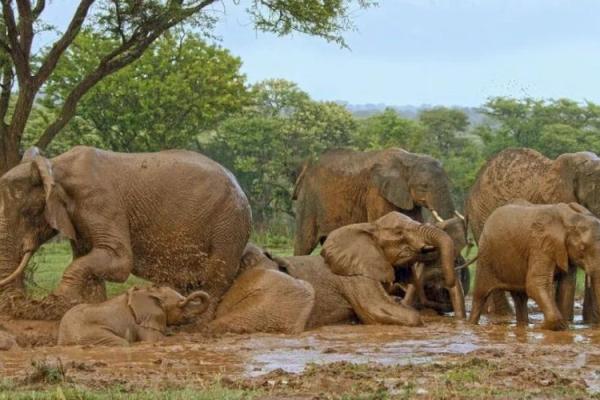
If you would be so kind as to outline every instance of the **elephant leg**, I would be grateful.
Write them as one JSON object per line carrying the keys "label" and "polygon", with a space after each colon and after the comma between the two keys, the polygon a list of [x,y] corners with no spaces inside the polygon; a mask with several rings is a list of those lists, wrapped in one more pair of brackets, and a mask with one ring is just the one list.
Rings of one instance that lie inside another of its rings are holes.
{"label": "elephant leg", "polygon": [[515,310],[517,323],[518,326],[525,325],[529,323],[527,303],[528,299],[527,294],[522,292],[510,291],[515,306]]}
{"label": "elephant leg", "polygon": [[544,315],[544,323],[542,327],[545,329],[554,330],[562,330],[567,328],[567,323],[561,314],[556,304],[553,289],[552,275],[548,274],[550,276],[533,280],[528,277],[528,281],[526,290],[528,296],[535,300],[541,309]]}
{"label": "elephant leg", "polygon": [[565,274],[559,276],[556,294],[556,301],[561,314],[566,321],[573,321],[574,313],[573,311],[576,286],[576,275],[577,271],[576,267],[569,267],[569,271]]}
{"label": "elephant leg", "polygon": [[296,227],[294,243],[294,255],[310,255],[316,246],[319,238],[317,236],[317,225],[314,215],[302,215],[306,213],[299,213],[296,217]]}
{"label": "elephant leg", "polygon": [[593,286],[591,285],[589,276],[586,273],[585,285],[584,300],[582,313],[584,322],[590,324],[594,324],[600,322],[600,306],[596,301],[596,295],[595,297]]}
{"label": "elephant leg", "polygon": [[[132,257],[130,253],[125,250],[118,252],[103,248],[95,248],[86,255],[75,259],[67,268],[64,273],[61,281],[54,293],[55,295],[80,302],[84,299],[84,294],[88,289],[86,285],[90,280],[97,285],[93,280],[107,280],[115,282],[125,282],[129,276],[132,269]],[[120,246],[122,250],[125,246]]]}
{"label": "elephant leg", "polygon": [[471,312],[469,318],[469,322],[473,324],[478,324],[480,317],[485,305],[487,300],[492,292],[492,288],[485,287],[482,285],[478,285],[477,280],[475,283],[475,288],[473,294]]}
{"label": "elephant leg", "polygon": [[502,291],[494,291],[491,295],[487,304],[486,308],[488,313],[492,315],[505,316],[512,315],[513,313],[512,307],[508,301],[506,294]]}
{"label": "elephant leg", "polygon": [[165,339],[165,335],[163,333],[156,330],[144,328],[142,327],[137,327],[136,329],[137,339],[140,341],[155,342],[160,341]]}
{"label": "elephant leg", "polygon": [[343,287],[344,297],[348,300],[361,322],[368,324],[388,324],[414,326],[419,326],[423,324],[419,314],[415,309],[396,303],[386,292],[380,282],[363,276],[339,277]]}
{"label": "elephant leg", "polygon": [[424,264],[419,262],[414,264],[411,268],[412,274],[411,273],[412,282],[407,285],[406,292],[402,302],[403,306],[412,307],[414,306],[416,296],[418,295],[421,304],[424,305],[424,301],[426,300],[422,281]]}

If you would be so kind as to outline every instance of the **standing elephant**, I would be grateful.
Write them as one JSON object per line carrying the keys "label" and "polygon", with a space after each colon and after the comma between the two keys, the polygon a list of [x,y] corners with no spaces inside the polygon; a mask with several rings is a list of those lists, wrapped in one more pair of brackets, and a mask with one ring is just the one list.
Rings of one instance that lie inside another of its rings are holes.
{"label": "standing elephant", "polygon": [[[535,205],[522,201],[497,208],[488,218],[480,237],[479,255],[474,287],[472,309],[469,322],[477,323],[486,299],[494,290],[509,290],[515,303],[518,324],[528,324],[527,301],[529,297],[534,299],[544,314],[544,328],[553,330],[564,329],[572,317],[576,279],[576,266],[582,266],[590,278],[597,297],[600,293],[600,221],[586,209],[577,203],[548,205]],[[554,290],[554,279],[558,280],[556,296]]]}
{"label": "standing elephant", "polygon": [[130,289],[125,293],[99,304],[80,304],[70,309],[63,317],[59,326],[58,345],[91,345],[124,346],[137,341],[157,341],[163,339],[168,325],[175,325],[191,319],[205,312],[209,304],[209,296],[206,292],[198,291],[185,297],[169,287],[155,287],[138,289],[134,287]]}
{"label": "standing elephant", "polygon": [[[595,216],[600,216],[600,159],[594,154],[589,152],[569,153],[561,155],[554,161],[531,149],[508,149],[499,153],[485,164],[480,170],[476,181],[470,191],[465,206],[466,219],[476,241],[479,241],[485,222],[494,210],[514,199],[522,199],[535,204],[578,203],[589,209]],[[594,303],[592,289],[587,286],[584,307],[584,320],[589,321],[598,320],[598,308]],[[507,305],[504,295],[500,296],[495,295],[494,299],[495,307],[498,311],[506,311]]]}
{"label": "standing elephant", "polygon": [[[335,229],[324,243],[321,256],[272,257],[253,246],[248,246],[241,264],[243,273],[225,296],[217,311],[217,319],[210,324],[209,328],[216,332],[233,331],[237,332],[270,331],[295,332],[320,326],[349,322],[357,319],[366,324],[393,324],[414,326],[422,323],[418,312],[411,307],[397,303],[388,293],[395,279],[395,269],[408,268],[416,261],[426,258],[432,254],[437,254],[441,262],[445,281],[451,295],[451,300],[457,318],[465,318],[464,299],[460,281],[455,278],[454,267],[455,250],[452,240],[444,231],[429,224],[422,224],[398,212],[392,212],[371,223],[354,224]],[[288,326],[293,327],[286,331],[278,321],[287,321]]]}
{"label": "standing elephant", "polygon": [[[170,286],[184,293],[201,288],[210,294],[212,302],[206,317],[211,318],[217,303],[232,283],[237,273],[239,261],[249,236],[251,221],[251,214],[247,199],[232,174],[217,163],[198,153],[176,150],[153,153],[122,154],[85,147],[77,147],[52,159],[43,158],[35,148],[27,151],[21,163],[0,177],[0,285],[1,291],[0,307],[16,317],[58,319],[73,303],[102,301],[106,298],[104,281],[123,282],[132,274],[158,284]],[[39,303],[23,297],[23,272],[29,259],[40,246],[60,232],[70,240],[74,257],[53,294]]]}
{"label": "standing elephant", "polygon": [[440,162],[426,155],[410,153],[401,149],[387,149],[387,150],[363,152],[347,150],[335,150],[323,154],[318,161],[305,165],[296,182],[293,197],[296,201],[296,226],[294,255],[309,255],[318,243],[322,243],[331,231],[345,225],[374,221],[392,211],[399,211],[417,220],[422,221],[421,208],[425,207],[445,219],[453,217],[455,210],[451,197],[449,179]]}

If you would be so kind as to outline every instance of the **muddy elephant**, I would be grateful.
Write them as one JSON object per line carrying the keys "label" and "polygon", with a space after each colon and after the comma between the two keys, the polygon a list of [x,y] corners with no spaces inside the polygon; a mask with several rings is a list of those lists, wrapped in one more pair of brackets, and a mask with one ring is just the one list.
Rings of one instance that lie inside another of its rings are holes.
{"label": "muddy elephant", "polygon": [[572,318],[577,266],[581,266],[591,278],[597,296],[600,292],[600,221],[589,211],[577,203],[546,205],[535,205],[522,200],[497,208],[488,218],[481,233],[477,271],[475,277],[472,308],[470,319],[471,323],[477,323],[486,299],[493,291],[502,290],[509,291],[512,295],[519,325],[528,323],[527,304],[528,297],[534,299],[544,314],[544,328],[555,330],[564,329]]}
{"label": "muddy elephant", "polygon": [[[211,328],[219,332],[230,331],[282,331],[279,324],[273,329],[273,321],[289,320],[294,332],[326,325],[344,323],[357,320],[367,324],[393,324],[413,326],[422,324],[419,314],[413,307],[397,303],[389,294],[395,279],[395,269],[410,268],[413,263],[436,253],[442,261],[444,279],[449,289],[452,304],[457,318],[465,318],[464,299],[461,283],[456,278],[454,271],[455,250],[452,240],[444,231],[429,224],[422,224],[398,212],[392,212],[371,223],[353,224],[334,230],[324,243],[321,256],[272,257],[249,245],[242,264],[255,268],[241,268],[244,272],[225,296],[217,311],[217,319],[211,323]],[[295,294],[289,298],[280,294],[289,292]],[[311,308],[306,307],[311,299],[314,303]]]}
{"label": "muddy elephant", "polygon": [[[330,232],[342,226],[355,223],[372,222],[392,211],[398,211],[420,221],[424,221],[422,209],[427,208],[439,219],[448,219],[454,217],[456,212],[451,196],[450,181],[440,162],[430,156],[412,153],[396,148],[383,150],[363,152],[349,150],[335,150],[322,154],[317,162],[306,162],[295,184],[293,196],[296,208],[296,221],[294,255],[309,255],[320,241],[322,244]],[[468,270],[463,270],[460,275],[466,275],[462,279],[468,281]]]}
{"label": "muddy elephant", "polygon": [[[426,257],[409,268],[396,269],[396,277],[394,294],[403,298],[403,304],[413,306],[417,308],[429,308],[443,314],[453,311],[451,294],[445,286],[443,275],[443,268],[441,264],[441,260],[435,253]],[[467,245],[466,229],[462,218],[455,217],[450,219],[438,222],[434,225],[447,233],[453,240],[456,255],[455,264],[455,269],[461,269],[466,268],[468,263],[460,254]],[[461,277],[461,284],[466,294],[470,285],[469,274],[456,274]]]}
{"label": "muddy elephant", "polygon": [[[231,284],[237,273],[239,261],[250,233],[251,214],[247,198],[230,172],[212,160],[195,152],[175,150],[155,153],[124,154],[83,147],[77,147],[52,159],[43,158],[35,148],[27,151],[21,163],[0,177],[0,268],[1,308],[14,316],[32,319],[58,319],[71,305],[82,302],[97,302],[106,299],[104,281],[123,282],[132,274],[161,285],[170,286],[185,294],[199,288],[211,294],[212,304],[206,314],[210,319],[218,301]],[[29,259],[40,246],[60,232],[71,241],[73,257],[54,293],[39,303],[24,296],[23,273]]]}
{"label": "muddy elephant", "polygon": [[[600,216],[600,160],[594,153],[584,152],[563,154],[553,161],[532,149],[506,149],[489,160],[480,170],[476,182],[472,187],[466,201],[465,212],[466,221],[477,242],[487,219],[495,209],[515,199],[523,199],[535,204],[578,203],[590,210],[595,216]],[[591,288],[586,285],[586,292],[584,304],[584,320],[591,322],[600,320],[600,311],[595,303]],[[495,309],[503,313],[509,310],[504,296],[494,295]]]}
{"label": "muddy elephant", "polygon": [[165,337],[167,326],[174,325],[193,319],[205,312],[209,305],[209,295],[202,291],[196,291],[185,297],[173,289],[166,287],[157,287],[141,288],[132,287],[125,293],[101,303],[93,304],[80,304],[67,311],[61,320],[59,327],[58,340],[58,345],[92,345],[125,346],[138,341],[158,341]]}

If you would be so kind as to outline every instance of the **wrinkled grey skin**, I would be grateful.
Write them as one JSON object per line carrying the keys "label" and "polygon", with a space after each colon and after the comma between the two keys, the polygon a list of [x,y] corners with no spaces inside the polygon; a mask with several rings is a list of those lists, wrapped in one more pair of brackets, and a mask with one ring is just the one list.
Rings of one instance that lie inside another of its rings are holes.
{"label": "wrinkled grey skin", "polygon": [[398,304],[388,293],[395,278],[394,269],[409,268],[415,261],[426,260],[431,261],[434,254],[441,260],[441,272],[450,292],[450,300],[458,318],[464,318],[464,300],[461,285],[454,273],[455,252],[451,238],[442,230],[432,225],[419,223],[397,212],[392,212],[372,223],[349,225],[335,230],[324,244],[322,256],[273,257],[250,243],[246,248],[240,270],[241,274],[225,296],[217,311],[217,319],[209,324],[209,330],[216,332],[277,332],[292,333],[325,325],[345,323],[357,320],[367,324],[393,324],[413,326],[422,324],[419,313],[408,305]]}
{"label": "wrinkled grey skin", "polygon": [[306,164],[295,185],[294,196],[296,203],[296,226],[294,255],[309,255],[319,242],[323,242],[331,231],[345,225],[374,221],[392,211],[399,211],[419,221],[423,220],[421,212],[422,207],[436,210],[443,219],[453,218],[455,209],[451,198],[450,181],[440,162],[429,156],[407,152],[401,149],[387,149],[387,150],[363,152],[347,150],[335,150],[323,154],[318,161]]}
{"label": "wrinkled grey skin", "polygon": [[123,294],[98,304],[80,304],[70,309],[63,317],[60,323],[58,337],[58,345],[92,345],[125,346],[138,341],[157,341],[163,339],[168,325],[175,325],[195,319],[209,307],[209,297],[206,292],[198,291],[185,297],[169,287],[152,287],[143,289],[132,288]]}
{"label": "wrinkled grey skin", "polygon": [[[0,177],[0,308],[16,317],[35,319],[58,319],[71,305],[82,302],[98,302],[106,299],[104,281],[123,282],[132,274],[158,284],[171,286],[184,294],[199,288],[205,290],[211,295],[212,304],[205,317],[210,319],[219,300],[232,283],[237,273],[239,261],[250,233],[251,214],[247,198],[230,172],[215,162],[198,153],[176,150],[153,153],[124,154],[80,146],[52,159],[43,158],[35,148],[26,153],[22,163]],[[74,258],[67,268],[55,292],[41,303],[24,297],[22,273],[29,257],[43,244],[60,232],[70,239]]]}
{"label": "wrinkled grey skin", "polygon": [[[465,216],[469,227],[476,241],[478,241],[487,219],[495,209],[515,199],[522,199],[535,204],[577,203],[587,208],[595,215],[600,217],[600,159],[596,154],[589,152],[565,153],[553,160],[532,149],[522,148],[513,148],[502,151],[489,160],[480,170],[476,181],[470,191],[465,204]],[[583,319],[588,322],[600,322],[600,309],[594,300],[593,288],[586,285]],[[495,309],[501,312],[508,312],[505,296],[493,295]]]}

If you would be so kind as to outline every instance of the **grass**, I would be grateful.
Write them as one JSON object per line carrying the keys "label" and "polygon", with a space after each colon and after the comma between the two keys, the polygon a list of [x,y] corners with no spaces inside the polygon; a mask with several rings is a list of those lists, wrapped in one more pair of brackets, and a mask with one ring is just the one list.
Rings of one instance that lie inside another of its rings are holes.
{"label": "grass", "polygon": [[259,395],[259,391],[231,389],[216,384],[205,388],[198,389],[190,388],[168,389],[148,389],[132,392],[125,391],[119,387],[112,387],[99,390],[95,390],[72,385],[58,385],[46,387],[42,389],[20,390],[10,387],[0,390],[0,400],[69,400],[73,399],[82,400],[171,400],[251,400]]}

